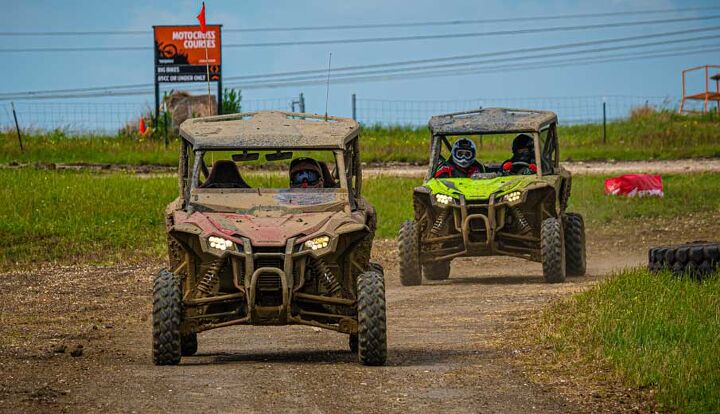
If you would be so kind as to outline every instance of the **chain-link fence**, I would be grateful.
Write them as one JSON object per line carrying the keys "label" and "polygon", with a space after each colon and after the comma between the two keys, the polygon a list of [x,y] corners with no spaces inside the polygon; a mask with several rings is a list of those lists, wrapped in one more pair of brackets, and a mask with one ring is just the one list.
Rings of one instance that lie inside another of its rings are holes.
{"label": "chain-link fence", "polygon": [[[634,108],[648,106],[658,110],[669,110],[676,111],[679,106],[679,99],[671,97],[611,95],[605,96],[531,98],[516,99],[508,98],[485,98],[462,100],[396,100],[353,98],[351,112],[356,119],[366,125],[387,125],[416,126],[425,125],[431,116],[439,114],[464,111],[485,107],[505,107],[527,109],[542,109],[556,112],[562,124],[602,123],[605,118],[608,122],[627,118]],[[59,129],[69,134],[86,133],[114,134],[126,125],[136,125],[141,117],[152,118],[152,104],[146,103],[55,102],[21,101],[15,103],[18,122],[22,130],[52,130]],[[249,112],[259,110],[288,110],[301,112],[305,110],[305,99],[302,93],[295,97],[241,100],[242,111]],[[6,102],[0,104],[0,130],[9,130],[15,127],[11,104]]]}
{"label": "chain-link fence", "polygon": [[[14,103],[15,110],[20,128],[25,131],[46,131],[59,129],[69,134],[93,133],[104,134],[114,134],[128,124],[137,125],[141,117],[148,119],[152,117],[154,105],[147,103],[66,102],[49,102],[21,101]],[[297,110],[301,101],[304,108],[304,98],[300,96],[274,99],[259,99],[241,100],[241,109],[247,112],[272,109],[281,110]],[[0,130],[14,130],[15,126],[11,103],[5,102],[0,105]]]}
{"label": "chain-link fence", "polygon": [[679,98],[665,97],[628,96],[614,95],[608,96],[530,98],[515,99],[509,98],[483,98],[467,100],[399,100],[365,99],[359,98],[353,99],[353,113],[358,121],[365,124],[398,125],[425,125],[431,116],[446,113],[458,112],[487,107],[501,107],[550,110],[558,114],[559,121],[564,124],[602,123],[604,118],[608,121],[613,121],[628,118],[633,108],[650,106],[658,110],[678,110]]}

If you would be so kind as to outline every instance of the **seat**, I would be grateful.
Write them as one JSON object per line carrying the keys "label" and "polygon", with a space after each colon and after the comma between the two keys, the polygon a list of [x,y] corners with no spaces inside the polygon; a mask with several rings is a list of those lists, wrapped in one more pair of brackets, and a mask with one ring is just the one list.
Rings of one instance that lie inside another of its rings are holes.
{"label": "seat", "polygon": [[235,162],[230,160],[219,160],[214,162],[208,178],[199,188],[250,188],[250,187],[241,176]]}

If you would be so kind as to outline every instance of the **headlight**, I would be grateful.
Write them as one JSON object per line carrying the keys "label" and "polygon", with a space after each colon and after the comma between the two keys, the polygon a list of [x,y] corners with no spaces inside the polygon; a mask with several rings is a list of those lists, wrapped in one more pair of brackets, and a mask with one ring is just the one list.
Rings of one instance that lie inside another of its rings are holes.
{"label": "headlight", "polygon": [[330,240],[328,236],[322,236],[309,240],[308,240],[303,244],[308,248],[314,250],[316,250],[327,247]]}
{"label": "headlight", "polygon": [[208,239],[210,247],[213,248],[218,249],[223,251],[227,249],[231,249],[233,246],[233,242],[219,237],[212,236],[208,238]]}
{"label": "headlight", "polygon": [[444,205],[448,205],[453,202],[453,197],[445,195],[446,194],[436,194],[435,198],[437,202]]}
{"label": "headlight", "polygon": [[514,191],[504,196],[504,201],[512,203],[517,201],[520,200],[522,193],[519,191]]}

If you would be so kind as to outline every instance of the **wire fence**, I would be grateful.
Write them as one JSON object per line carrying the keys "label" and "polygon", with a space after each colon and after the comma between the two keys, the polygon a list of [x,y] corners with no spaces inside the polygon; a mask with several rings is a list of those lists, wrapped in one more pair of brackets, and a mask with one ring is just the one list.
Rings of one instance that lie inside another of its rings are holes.
{"label": "wire fence", "polygon": [[[658,110],[677,111],[680,99],[673,97],[612,95],[607,96],[558,97],[513,99],[509,98],[485,98],[462,100],[414,100],[352,99],[351,113],[361,124],[374,125],[420,126],[426,125],[431,116],[446,113],[459,112],[486,107],[506,107],[526,109],[541,109],[556,112],[562,124],[587,124],[603,122],[603,118],[610,122],[628,118],[634,108],[648,106]],[[21,101],[15,103],[16,113],[21,129],[25,131],[42,131],[61,130],[67,134],[114,134],[127,125],[137,125],[140,118],[151,119],[154,107],[148,103],[53,102]],[[273,110],[305,111],[305,99],[302,93],[297,97],[241,100],[242,111]],[[15,126],[10,102],[0,104],[0,130],[14,130]]]}
{"label": "wire fence", "polygon": [[[23,131],[44,131],[61,130],[67,134],[113,134],[117,132],[128,124],[137,125],[141,117],[148,119],[152,117],[154,112],[153,105],[148,103],[66,102],[40,102],[33,101],[14,103],[19,125]],[[302,98],[278,98],[274,99],[264,99],[242,100],[241,104],[242,110],[250,112],[260,110],[291,110],[297,107]],[[14,130],[15,126],[11,103],[3,103],[0,107],[0,130]]]}
{"label": "wire fence", "polygon": [[355,99],[353,111],[357,120],[364,124],[399,125],[417,126],[426,124],[431,116],[439,114],[466,111],[486,107],[505,107],[523,109],[541,109],[556,112],[560,122],[564,124],[581,124],[602,123],[604,114],[608,122],[628,118],[633,108],[649,106],[659,110],[678,110],[680,99],[672,97],[625,96],[613,95],[606,96],[560,97],[515,99],[511,98],[484,98],[465,100],[407,100]]}

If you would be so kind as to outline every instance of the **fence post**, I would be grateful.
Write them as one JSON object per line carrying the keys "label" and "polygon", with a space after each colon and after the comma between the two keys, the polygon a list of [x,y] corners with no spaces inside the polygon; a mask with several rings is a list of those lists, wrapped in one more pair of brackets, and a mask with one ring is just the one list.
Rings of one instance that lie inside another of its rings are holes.
{"label": "fence post", "polygon": [[299,109],[301,113],[305,113],[305,101],[304,94],[301,92],[299,95]]}
{"label": "fence post", "polygon": [[16,111],[14,106],[14,102],[11,102],[11,105],[15,124],[16,128],[17,134],[20,150],[21,153],[24,152],[19,125],[17,118]]}
{"label": "fence post", "polygon": [[165,103],[163,114],[164,135],[164,141],[166,150],[169,146],[168,131],[167,108],[166,104]]}
{"label": "fence post", "polygon": [[603,103],[603,144],[606,144],[607,133],[606,132],[606,102],[604,98]]}
{"label": "fence post", "polygon": [[354,92],[351,97],[352,107],[352,118],[353,120],[357,120],[357,115],[356,111],[357,107],[356,106],[356,95]]}

